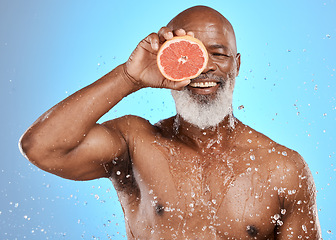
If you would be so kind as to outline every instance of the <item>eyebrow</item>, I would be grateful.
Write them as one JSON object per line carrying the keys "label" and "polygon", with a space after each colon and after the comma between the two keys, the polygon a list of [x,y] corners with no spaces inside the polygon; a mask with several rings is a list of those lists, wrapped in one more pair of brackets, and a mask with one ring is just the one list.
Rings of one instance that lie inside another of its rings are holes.
{"label": "eyebrow", "polygon": [[210,45],[209,48],[214,49],[216,49],[221,48],[225,50],[229,50],[229,48],[224,45],[220,44],[212,44],[214,45]]}

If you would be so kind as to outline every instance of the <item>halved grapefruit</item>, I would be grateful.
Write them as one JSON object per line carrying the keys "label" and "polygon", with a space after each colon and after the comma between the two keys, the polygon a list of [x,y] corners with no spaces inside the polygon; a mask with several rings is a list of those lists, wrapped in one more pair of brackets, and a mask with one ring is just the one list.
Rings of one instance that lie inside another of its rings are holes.
{"label": "halved grapefruit", "polygon": [[197,77],[205,68],[207,64],[208,60],[208,55],[207,51],[205,47],[201,41],[193,37],[187,35],[185,36],[180,36],[174,37],[163,44],[160,49],[157,56],[157,64],[162,75],[166,78],[170,80],[177,81],[182,81],[187,79],[191,79]]}

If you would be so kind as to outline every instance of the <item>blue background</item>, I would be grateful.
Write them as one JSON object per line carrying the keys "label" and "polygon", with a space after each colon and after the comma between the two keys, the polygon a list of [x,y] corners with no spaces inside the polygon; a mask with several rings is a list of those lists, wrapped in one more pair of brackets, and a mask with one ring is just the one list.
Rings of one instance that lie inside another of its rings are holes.
{"label": "blue background", "polygon": [[[103,179],[85,182],[78,182],[62,179],[40,170],[31,164],[20,154],[17,143],[21,135],[42,113],[75,91],[91,83],[125,61],[140,40],[150,33],[157,31],[179,12],[189,7],[200,4],[211,6],[219,11],[230,20],[236,30],[238,49],[242,56],[242,64],[234,95],[234,114],[242,121],[278,142],[298,151],[306,160],[313,174],[318,191],[317,200],[322,231],[324,239],[336,239],[336,189],[335,185],[336,171],[335,141],[336,99],[336,4],[334,0],[268,1],[250,1],[246,0],[228,1],[183,1],[172,0],[164,2],[154,1],[76,1],[54,0],[46,1],[0,0],[0,96],[1,110],[0,125],[1,129],[0,192],[0,239],[126,239],[123,215],[115,192],[109,180]],[[174,104],[168,90],[144,89],[128,97],[103,117],[102,121],[126,114],[134,114],[148,118],[152,123],[175,114]]]}

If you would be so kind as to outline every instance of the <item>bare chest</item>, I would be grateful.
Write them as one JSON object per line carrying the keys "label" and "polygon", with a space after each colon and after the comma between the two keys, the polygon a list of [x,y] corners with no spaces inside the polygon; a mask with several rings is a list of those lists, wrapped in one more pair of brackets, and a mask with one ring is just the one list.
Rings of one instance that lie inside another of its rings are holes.
{"label": "bare chest", "polygon": [[219,239],[231,237],[239,239],[247,237],[265,239],[270,237],[280,220],[280,213],[279,201],[271,180],[271,176],[266,173],[259,164],[250,159],[249,155],[243,154],[230,154],[214,149],[210,152],[196,153],[189,149],[181,147],[176,147],[173,143],[153,143],[151,154],[147,154],[146,163],[135,169],[141,191],[141,201],[139,207],[151,220],[145,222],[162,235],[168,229],[159,227],[169,223],[169,231],[182,232],[189,236],[207,233]]}

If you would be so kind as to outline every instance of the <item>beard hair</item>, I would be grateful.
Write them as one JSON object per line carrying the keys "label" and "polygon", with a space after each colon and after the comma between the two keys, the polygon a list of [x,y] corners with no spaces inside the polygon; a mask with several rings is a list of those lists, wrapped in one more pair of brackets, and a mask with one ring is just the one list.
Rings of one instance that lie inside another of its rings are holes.
{"label": "beard hair", "polygon": [[177,114],[181,117],[186,121],[202,129],[204,129],[212,127],[216,127],[219,123],[223,121],[225,117],[229,115],[229,126],[233,129],[235,124],[233,116],[232,108],[233,86],[231,86],[234,82],[234,76],[230,74],[225,80],[221,77],[216,76],[212,74],[202,74],[204,75],[197,78],[204,79],[209,78],[217,80],[219,77],[221,84],[218,89],[215,98],[213,99],[208,95],[203,95],[193,94],[189,89],[185,88],[182,91],[174,90],[171,91],[173,97],[175,101]]}

